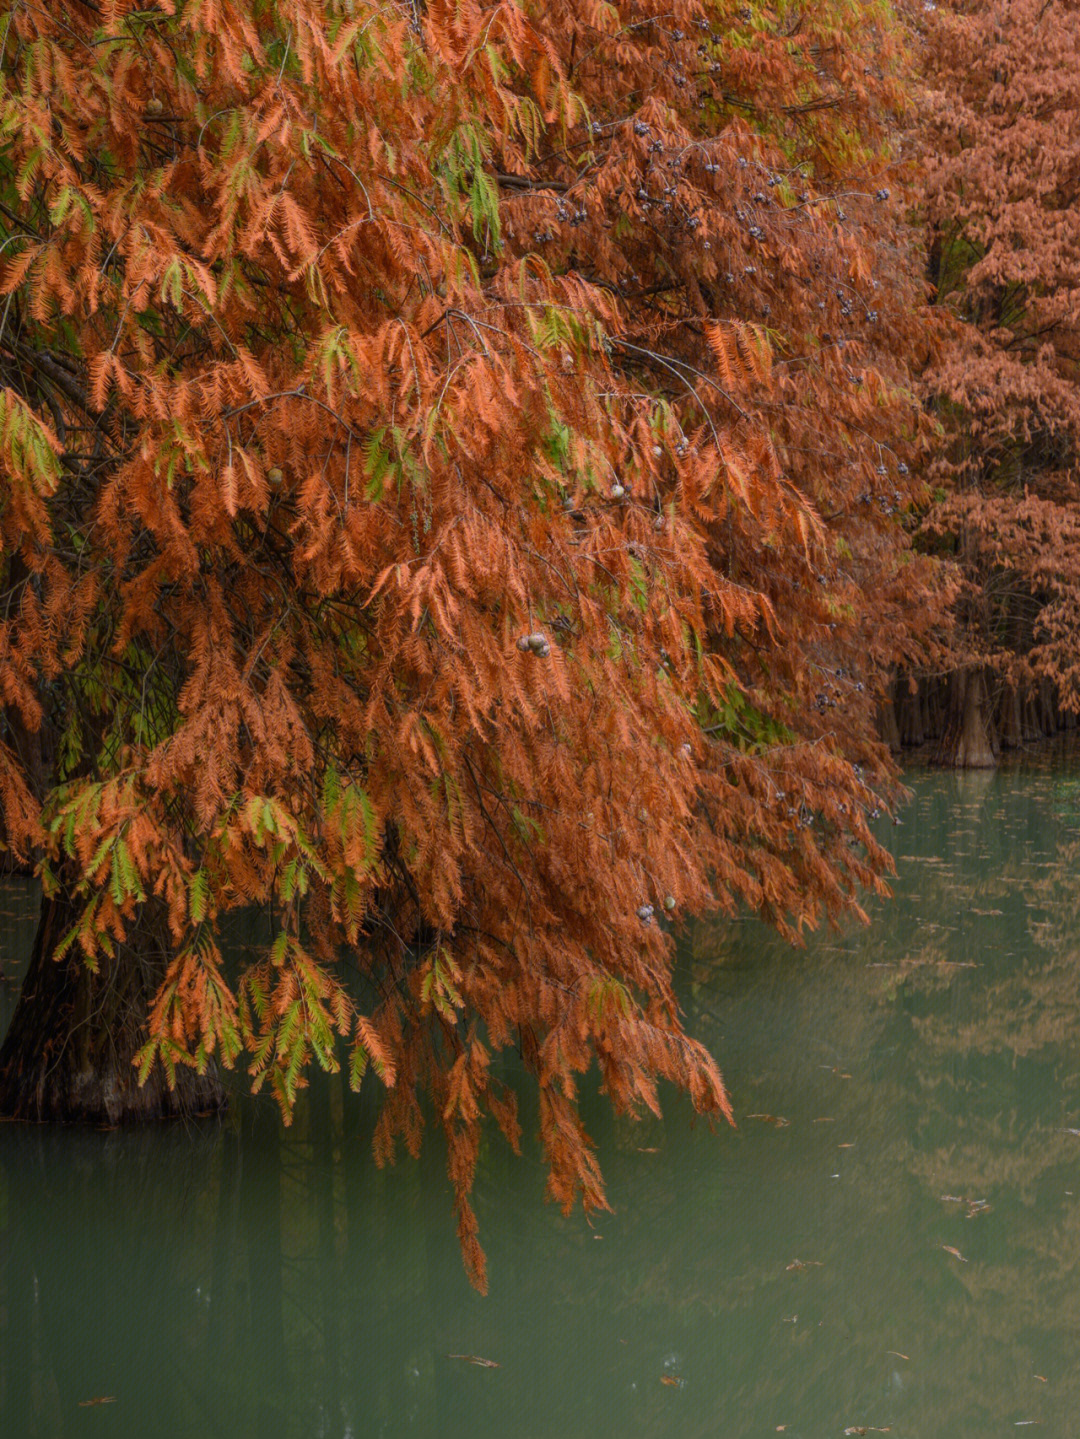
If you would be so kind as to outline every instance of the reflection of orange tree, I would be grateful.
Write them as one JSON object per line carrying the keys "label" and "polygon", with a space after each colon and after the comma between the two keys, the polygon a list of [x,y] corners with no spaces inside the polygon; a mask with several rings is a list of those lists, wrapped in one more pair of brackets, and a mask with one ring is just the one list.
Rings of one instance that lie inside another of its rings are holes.
{"label": "reflection of orange tree", "polygon": [[[974,896],[969,878],[947,866],[927,867],[922,906],[926,912],[956,915],[956,924],[905,959],[907,968],[925,971],[908,977],[924,996],[932,987],[947,989],[955,996],[950,1008],[933,1007],[913,1020],[925,1045],[962,1055],[1005,1053],[1015,1058],[1033,1055],[1051,1045],[1067,1045],[1075,1031],[1077,983],[1080,965],[1074,938],[1080,930],[1080,898],[1075,883],[1080,844],[1049,814],[1046,857],[1030,857],[992,824],[980,831],[980,863],[987,875]],[[932,956],[940,962],[935,973],[926,962]],[[968,966],[975,971],[969,978],[963,974]]]}
{"label": "reflection of orange tree", "polygon": [[[1025,777],[1024,805],[1003,799],[1001,788],[987,787],[979,803],[966,804],[971,838],[950,865],[921,865],[918,899],[903,906],[950,921],[927,946],[945,964],[910,963],[898,987],[897,1013],[910,1023],[912,1067],[895,1099],[910,1128],[896,1131],[888,1151],[889,1169],[912,1176],[923,1198],[936,1204],[932,1240],[961,1251],[964,1261],[942,1250],[939,1257],[953,1273],[941,1290],[941,1316],[955,1371],[978,1377],[986,1422],[1010,1416],[1037,1372],[1055,1379],[1044,1400],[1058,1413],[1076,1412],[1076,1383],[1062,1346],[1080,1318],[1070,1276],[1080,1258],[1080,1218],[1073,1208],[1078,1137],[1054,1131],[1074,1126],[1078,1093],[1069,1050],[1075,1032],[1080,959],[1074,940],[1080,918],[1074,880],[1079,849],[1068,812],[1055,813],[1053,776]],[[952,1433],[979,1433],[980,1414],[958,1408],[945,1390],[935,1397],[935,1428]]]}
{"label": "reflection of orange tree", "polygon": [[[640,1316],[651,1311],[707,1329],[716,1344],[735,1326],[761,1335],[761,1362],[741,1365],[728,1394],[735,1413],[769,1421],[768,1396],[782,1394],[785,1418],[831,1415],[837,1392],[858,1396],[857,1412],[835,1410],[839,1426],[909,1419],[929,1432],[981,1436],[1003,1421],[1072,1414],[1080,1397],[1065,1346],[1080,1317],[1071,1277],[1080,1258],[1079,1136],[1056,1131],[1080,1126],[1076,1079],[1068,1059],[1080,980],[1074,816],[1055,811],[1055,779],[1037,773],[1023,776],[1019,803],[1004,779],[982,786],[943,777],[923,780],[899,841],[897,897],[868,930],[816,936],[803,956],[753,924],[699,924],[683,948],[680,998],[690,1031],[723,1044],[740,1134],[725,1137],[722,1164],[707,1164],[677,1127],[616,1130],[617,1157],[607,1157],[623,1247],[658,1258],[630,1272],[611,1266],[610,1302]],[[848,1181],[830,1193],[823,1173],[826,1162]],[[693,1176],[692,1230],[678,1243],[692,1209],[681,1188]],[[784,1128],[747,1117],[757,1112],[790,1120]]]}

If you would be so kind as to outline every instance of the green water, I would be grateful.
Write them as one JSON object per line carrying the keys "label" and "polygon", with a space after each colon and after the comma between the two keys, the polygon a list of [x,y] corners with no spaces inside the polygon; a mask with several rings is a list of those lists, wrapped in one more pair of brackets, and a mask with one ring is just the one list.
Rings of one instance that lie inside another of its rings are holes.
{"label": "green water", "polygon": [[[1075,1435],[1080,1410],[1080,1135],[1080,1016],[1080,771],[1039,762],[992,776],[916,775],[904,825],[887,831],[899,864],[895,901],[873,905],[873,927],[820,936],[796,953],[752,923],[698,927],[680,956],[687,1025],[715,1047],[740,1118],[738,1130],[712,1133],[671,1096],[665,1123],[613,1121],[599,1098],[586,1101],[615,1211],[587,1222],[542,1203],[543,1173],[535,1151],[516,1161],[494,1137],[481,1162],[476,1199],[492,1284],[487,1299],[470,1291],[460,1264],[439,1150],[380,1172],[370,1160],[371,1105],[328,1083],[314,1087],[288,1132],[268,1104],[241,1102],[223,1125],[110,1134],[0,1126],[0,1432],[8,1439],[94,1435],[128,1439],[418,1435],[426,1439],[549,1439],[606,1436],[817,1439],[864,1426],[922,1439],[1009,1434],[1027,1420],[1043,1435]],[[30,887],[10,883],[0,895],[0,954],[10,974],[34,931]]]}

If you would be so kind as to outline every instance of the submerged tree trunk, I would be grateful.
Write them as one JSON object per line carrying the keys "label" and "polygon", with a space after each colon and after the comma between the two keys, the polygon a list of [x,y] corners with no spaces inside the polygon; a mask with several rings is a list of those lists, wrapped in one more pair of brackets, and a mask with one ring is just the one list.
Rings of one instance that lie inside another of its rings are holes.
{"label": "submerged tree trunk", "polygon": [[939,763],[961,768],[994,768],[998,762],[993,733],[993,720],[985,679],[981,668],[971,668],[954,674],[951,678],[950,711],[936,758]]}
{"label": "submerged tree trunk", "polygon": [[902,746],[906,748],[917,747],[923,744],[926,737],[923,716],[922,685],[914,685],[909,680],[904,686],[898,702],[896,720]]}
{"label": "submerged tree trunk", "polygon": [[893,754],[899,753],[902,746],[896,711],[895,682],[886,694],[878,709],[878,731],[881,738]]}
{"label": "submerged tree trunk", "polygon": [[75,1121],[109,1125],[221,1111],[227,1098],[215,1071],[200,1076],[188,1069],[178,1069],[176,1087],[171,1091],[159,1063],[141,1088],[133,1059],[144,1040],[149,1005],[164,973],[168,952],[168,937],[163,915],[142,914],[112,960],[101,954],[97,973],[88,970],[80,954],[72,949],[58,962],[53,956],[60,941],[76,921],[79,911],[67,898],[43,898],[39,926],[20,996],[0,1052],[0,1116],[33,1121]]}
{"label": "submerged tree trunk", "polygon": [[1021,711],[1020,694],[1015,686],[1007,685],[1003,691],[999,707],[999,721],[998,726],[1002,748],[1013,749],[1021,747],[1023,740],[1023,725]]}

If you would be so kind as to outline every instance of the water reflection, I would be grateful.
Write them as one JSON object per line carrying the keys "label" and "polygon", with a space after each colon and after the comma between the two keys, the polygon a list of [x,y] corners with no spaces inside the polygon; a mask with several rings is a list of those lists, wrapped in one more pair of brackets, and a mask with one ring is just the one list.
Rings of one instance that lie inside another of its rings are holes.
{"label": "water reflection", "polygon": [[[1080,785],[1068,769],[1036,766],[991,776],[919,775],[903,826],[889,832],[899,866],[893,903],[876,907],[872,929],[815,936],[805,952],[792,951],[753,923],[700,926],[684,945],[682,995],[690,1027],[717,1048],[741,1118],[738,1132],[709,1133],[673,1101],[666,1123],[615,1121],[599,1099],[587,1108],[616,1211],[588,1223],[542,1205],[543,1171],[535,1150],[516,1161],[493,1136],[482,1156],[476,1194],[492,1285],[487,1300],[468,1289],[457,1252],[440,1149],[382,1172],[370,1160],[373,1095],[354,1100],[337,1080],[314,1087],[287,1132],[269,1105],[243,1101],[223,1123],[125,1135],[0,1127],[0,1414],[4,1434],[35,1436],[397,1436],[675,1436],[830,1435],[865,1426],[898,1435],[983,1437],[1037,1419],[1040,1434],[1071,1434],[1080,1396],[1072,1362],[1080,1317],[1074,1274],[1080,1250],[1080,1004]],[[32,895],[6,888],[5,955],[23,952],[33,927]]]}

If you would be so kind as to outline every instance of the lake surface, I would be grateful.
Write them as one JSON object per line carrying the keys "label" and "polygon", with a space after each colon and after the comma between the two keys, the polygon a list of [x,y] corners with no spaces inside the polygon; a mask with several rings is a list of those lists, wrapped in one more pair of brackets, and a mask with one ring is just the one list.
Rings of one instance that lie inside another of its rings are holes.
{"label": "lake surface", "polygon": [[[1042,760],[989,775],[915,774],[903,825],[886,831],[898,864],[894,901],[872,904],[873,926],[817,935],[796,952],[752,922],[700,925],[683,945],[681,990],[688,1026],[718,1054],[740,1121],[737,1129],[712,1132],[671,1094],[664,1123],[614,1121],[598,1097],[585,1104],[615,1211],[586,1221],[543,1204],[544,1173],[534,1148],[516,1160],[493,1134],[480,1165],[476,1194],[491,1294],[476,1296],[462,1273],[440,1149],[380,1172],[370,1158],[372,1099],[344,1094],[337,1081],[315,1085],[285,1132],[271,1103],[240,1101],[225,1122],[124,1134],[0,1126],[0,1434],[12,1437],[300,1439],[411,1435],[423,1439],[695,1439],[808,1438],[887,1430],[898,1439],[987,1439],[1031,1423],[1037,1435],[1076,1435],[1080,1397],[1080,768]],[[13,976],[34,932],[32,887],[15,882],[0,888],[0,961]],[[1,1022],[12,1007],[12,982],[0,986]]]}

